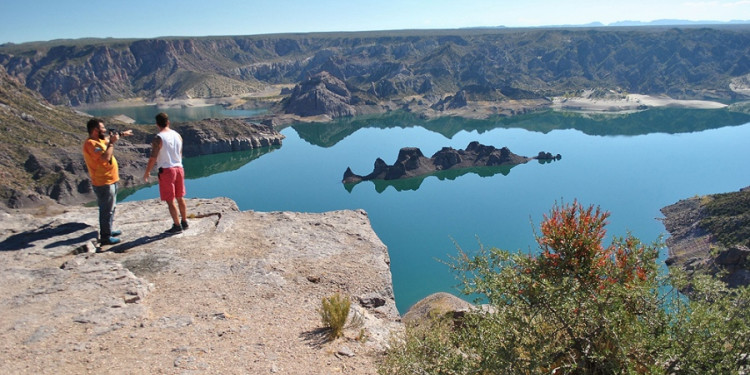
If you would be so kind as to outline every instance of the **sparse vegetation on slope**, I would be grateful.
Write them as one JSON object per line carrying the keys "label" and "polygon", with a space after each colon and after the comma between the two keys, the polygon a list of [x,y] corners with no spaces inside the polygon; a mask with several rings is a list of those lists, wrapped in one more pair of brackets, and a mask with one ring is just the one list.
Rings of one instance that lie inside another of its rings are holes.
{"label": "sparse vegetation on slope", "polygon": [[[87,136],[85,125],[89,117],[64,106],[54,106],[10,76],[0,66],[0,180],[0,206],[27,207],[48,203],[49,199],[65,204],[71,204],[92,201],[94,197],[88,175],[81,152],[82,143]],[[224,119],[174,125],[190,142],[185,150],[185,157],[224,152],[246,150],[275,145],[280,145],[283,135],[266,126],[250,124],[238,119]],[[130,128],[135,134],[119,142],[116,156],[120,167],[120,188],[139,186],[146,162],[153,130],[135,126]],[[126,125],[111,119],[105,119],[109,128],[124,130]]]}
{"label": "sparse vegetation on slope", "polygon": [[750,247],[750,189],[746,189],[741,191],[708,196],[701,201],[703,214],[699,223],[700,227],[710,233],[716,241],[726,247],[739,244]]}
{"label": "sparse vegetation on slope", "polygon": [[57,107],[49,104],[37,94],[26,88],[19,82],[6,74],[5,70],[0,67],[0,129],[0,142],[3,150],[0,154],[0,168],[2,183],[0,187],[0,201],[13,203],[28,200],[39,200],[42,196],[55,194],[54,187],[56,182],[65,179],[67,175],[81,170],[82,166],[67,150],[79,146],[86,136],[85,125],[87,118],[68,108]]}

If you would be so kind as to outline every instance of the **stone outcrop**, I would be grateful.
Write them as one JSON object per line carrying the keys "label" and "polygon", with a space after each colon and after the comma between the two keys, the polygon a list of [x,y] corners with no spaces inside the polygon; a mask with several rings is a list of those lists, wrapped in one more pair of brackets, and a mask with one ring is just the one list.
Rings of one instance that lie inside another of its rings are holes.
{"label": "stone outcrop", "polygon": [[430,295],[415,303],[403,316],[402,321],[407,325],[416,325],[441,317],[448,317],[452,319],[457,319],[465,313],[475,309],[474,305],[449,293],[443,292],[439,292]]}
{"label": "stone outcrop", "polygon": [[352,96],[345,83],[329,73],[325,71],[312,76],[296,85],[291,94],[283,104],[283,109],[285,113],[306,117],[325,115],[335,118],[339,117],[352,116],[356,114],[356,108],[352,105],[353,100]]}
{"label": "stone outcrop", "polygon": [[743,245],[734,245],[723,251],[717,255],[712,259],[712,270],[716,271],[724,271],[728,274],[722,278],[729,287],[735,287],[743,285],[750,285],[750,248]]}
{"label": "stone outcrop", "polygon": [[[697,197],[681,200],[671,205],[662,208],[661,212],[666,216],[661,220],[670,235],[666,240],[666,244],[669,249],[669,255],[665,263],[671,267],[679,267],[687,271],[689,275],[696,273],[723,274],[722,279],[730,287],[745,285],[750,285],[750,248],[744,243],[737,243],[728,245],[720,243],[717,239],[721,237],[722,233],[716,233],[706,229],[702,224],[703,220],[709,218],[704,206],[703,199],[714,199],[710,196],[702,198]],[[742,189],[739,193],[727,193],[730,194],[750,194],[750,187]]]}
{"label": "stone outcrop", "polygon": [[454,95],[448,96],[431,106],[436,110],[442,111],[461,108],[467,106],[467,96],[465,90],[461,90]]}
{"label": "stone outcrop", "polygon": [[[444,147],[429,158],[425,157],[419,148],[409,147],[400,149],[396,162],[392,165],[388,165],[379,157],[375,162],[373,172],[365,176],[357,175],[349,168],[345,171],[342,182],[346,184],[356,183],[367,180],[391,180],[415,177],[440,171],[476,167],[498,166],[523,164],[535,158],[520,156],[513,153],[506,147],[498,149],[493,146],[487,146],[474,141],[469,144],[465,150],[457,150],[450,147]],[[554,159],[561,159],[559,154],[554,157]],[[539,152],[545,156],[549,153]]]}
{"label": "stone outcrop", "polygon": [[188,157],[228,152],[243,151],[272,146],[281,146],[284,136],[270,126],[251,123],[235,118],[225,119],[205,119],[201,121],[179,124],[174,127],[183,137],[183,156]]}
{"label": "stone outcrop", "polygon": [[[0,373],[254,373],[323,374],[338,373],[377,374],[375,363],[393,333],[402,329],[395,306],[387,250],[372,229],[364,211],[340,211],[320,213],[268,212],[239,211],[235,203],[225,198],[187,200],[190,228],[181,234],[168,237],[162,233],[172,224],[164,204],[156,200],[118,204],[115,226],[123,231],[123,243],[96,251],[97,208],[49,206],[45,210],[0,212],[0,281],[4,290],[0,300]],[[323,298],[339,292],[353,302],[350,314],[360,317],[361,325],[346,328],[344,338],[328,341],[317,310]]]}

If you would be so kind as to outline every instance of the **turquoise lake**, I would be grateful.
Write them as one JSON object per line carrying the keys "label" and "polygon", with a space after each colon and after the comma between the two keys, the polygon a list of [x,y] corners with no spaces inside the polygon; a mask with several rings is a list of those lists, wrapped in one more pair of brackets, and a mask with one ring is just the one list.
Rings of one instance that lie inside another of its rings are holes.
{"label": "turquoise lake", "polygon": [[[403,313],[414,303],[437,290],[457,293],[458,277],[442,262],[456,254],[456,244],[469,253],[482,245],[527,252],[535,252],[534,230],[556,202],[573,202],[597,205],[611,213],[607,234],[619,237],[629,232],[649,244],[665,234],[659,208],[696,195],[735,191],[750,184],[750,164],[748,160],[750,116],[725,110],[654,109],[627,115],[592,115],[551,111],[515,117],[483,121],[449,118],[426,121],[404,112],[378,117],[349,119],[327,124],[298,124],[281,130],[286,137],[279,148],[215,155],[185,159],[188,198],[230,197],[242,210],[319,212],[344,209],[365,209],[375,231],[388,248],[398,310]],[[499,148],[505,146],[518,155],[535,156],[540,150],[563,155],[561,160],[544,164],[534,161],[509,168],[482,168],[394,182],[366,181],[351,187],[340,183],[347,166],[361,176],[370,173],[378,156],[392,165],[401,147],[419,147],[427,157],[444,147],[465,148],[472,140]],[[124,201],[158,198],[158,189],[153,186],[130,193]],[[145,118],[129,115],[142,123],[153,124],[154,108]],[[175,110],[165,110],[173,118],[187,119]],[[225,111],[220,116],[236,115]],[[119,108],[114,112],[128,114]],[[97,112],[92,115],[113,115]]]}

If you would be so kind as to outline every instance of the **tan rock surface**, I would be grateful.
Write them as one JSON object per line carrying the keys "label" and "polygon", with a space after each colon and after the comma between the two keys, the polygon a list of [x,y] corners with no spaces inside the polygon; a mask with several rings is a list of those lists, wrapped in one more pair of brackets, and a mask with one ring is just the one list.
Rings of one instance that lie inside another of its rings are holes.
{"label": "tan rock surface", "polygon": [[580,97],[556,97],[552,99],[551,108],[559,110],[566,110],[597,113],[600,112],[628,112],[642,110],[649,107],[667,107],[701,109],[718,109],[727,107],[727,105],[719,102],[704,100],[679,100],[664,96],[657,96],[638,94],[621,94],[603,98],[589,97],[585,95]]}
{"label": "tan rock surface", "polygon": [[[104,248],[102,253],[71,254],[96,237],[97,209],[80,207],[50,208],[39,217],[32,212],[0,213],[0,282],[4,287],[0,303],[0,374],[107,373],[180,374],[207,373],[238,374],[376,374],[375,360],[389,340],[390,333],[401,329],[393,296],[387,249],[372,230],[364,211],[309,213],[238,211],[233,201],[221,198],[188,200],[191,227],[182,234],[167,237],[161,233],[171,225],[165,204],[155,200],[118,204],[115,227],[123,230],[123,244]],[[346,329],[344,338],[327,341],[317,310],[322,299],[338,291],[352,299],[352,311],[361,315],[364,324]]]}
{"label": "tan rock surface", "polygon": [[429,320],[447,314],[452,314],[455,312],[465,312],[474,309],[474,305],[449,293],[443,292],[438,292],[430,295],[415,303],[404,315],[402,320],[406,324],[414,324]]}

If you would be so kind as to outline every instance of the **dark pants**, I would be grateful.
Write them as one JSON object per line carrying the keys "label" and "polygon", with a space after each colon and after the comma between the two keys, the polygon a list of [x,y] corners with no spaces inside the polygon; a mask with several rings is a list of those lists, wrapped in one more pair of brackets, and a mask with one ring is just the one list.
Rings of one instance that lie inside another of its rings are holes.
{"label": "dark pants", "polygon": [[96,195],[99,210],[100,240],[108,240],[111,235],[116,203],[117,184],[98,186],[93,186],[93,189]]}

